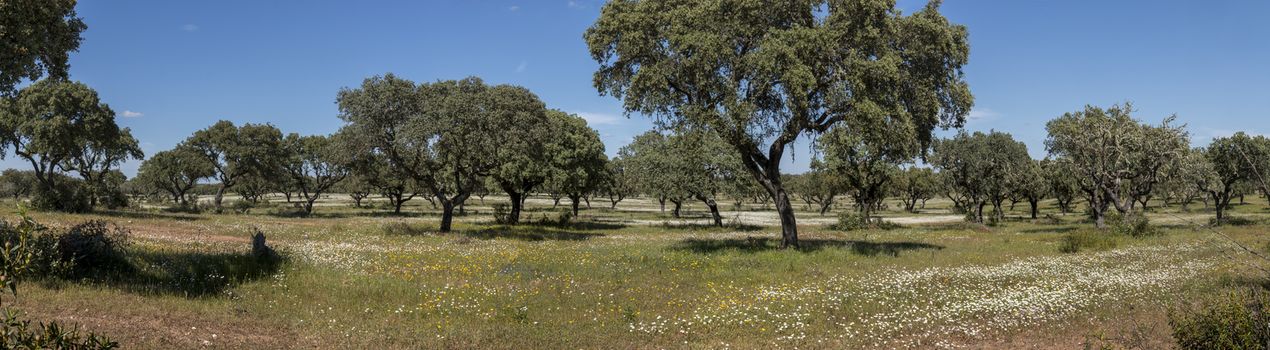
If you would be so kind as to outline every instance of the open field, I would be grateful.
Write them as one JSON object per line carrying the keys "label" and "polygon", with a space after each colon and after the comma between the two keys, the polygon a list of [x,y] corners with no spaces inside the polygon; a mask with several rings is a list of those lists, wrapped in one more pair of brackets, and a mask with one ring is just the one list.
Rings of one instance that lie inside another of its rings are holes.
{"label": "open field", "polygon": [[[1064,234],[1089,227],[1077,213],[1057,217],[1057,221],[1021,219],[1027,204],[1019,204],[1010,221],[996,228],[965,224],[939,200],[919,215],[888,210],[881,214],[904,228],[840,233],[825,227],[835,219],[799,211],[801,250],[779,250],[775,213],[750,206],[723,214],[730,227],[710,228],[700,205],[690,205],[685,219],[670,218],[652,201],[630,198],[611,210],[601,199],[570,225],[493,225],[489,207],[474,197],[451,234],[436,234],[437,217],[424,200],[411,201],[406,215],[393,216],[385,210],[354,209],[337,194],[319,204],[316,218],[289,218],[260,208],[246,215],[175,214],[138,210],[82,215],[35,213],[37,220],[56,227],[99,217],[131,228],[134,241],[128,257],[136,271],[125,275],[24,284],[15,304],[35,319],[70,322],[112,336],[128,348],[712,348],[1075,348],[1087,345],[1155,348],[1172,346],[1165,310],[1183,301],[1249,283],[1248,258],[1220,236],[1191,224],[1207,222],[1209,213],[1157,209],[1150,215],[1166,232],[1156,237],[1121,240],[1114,249],[1066,254],[1058,252]],[[259,264],[249,254],[251,229],[259,228],[286,259],[280,264]],[[1264,224],[1221,229],[1250,248],[1263,249],[1270,241]],[[530,199],[526,222],[557,216],[548,199]],[[1239,216],[1261,219],[1270,214],[1261,198],[1236,208]],[[491,195],[488,204],[505,200]]]}

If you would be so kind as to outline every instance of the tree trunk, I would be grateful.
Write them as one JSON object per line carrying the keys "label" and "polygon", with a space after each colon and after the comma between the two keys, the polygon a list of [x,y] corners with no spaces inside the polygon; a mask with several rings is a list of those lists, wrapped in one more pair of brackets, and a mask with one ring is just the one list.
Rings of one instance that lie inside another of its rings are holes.
{"label": "tree trunk", "polygon": [[522,207],[522,195],[516,191],[508,190],[507,191],[511,204],[511,209],[508,215],[506,223],[512,225],[518,225]]}
{"label": "tree trunk", "polygon": [[224,194],[226,190],[226,187],[222,181],[222,184],[219,186],[214,198],[214,205],[216,213],[220,213],[223,209],[222,204]]}
{"label": "tree trunk", "polygon": [[825,216],[829,211],[830,210],[833,203],[832,198],[831,200],[827,200],[822,203],[819,211],[819,215],[821,216]]}
{"label": "tree trunk", "polygon": [[455,207],[453,202],[448,200],[443,200],[442,203],[443,211],[439,231],[444,233],[449,231],[450,233],[453,219],[453,212]]}
{"label": "tree trunk", "polygon": [[792,247],[797,248],[799,245],[796,224],[793,207],[790,204],[789,199],[783,188],[778,187],[773,198],[777,211],[781,221],[782,231],[782,248],[787,248]]}
{"label": "tree trunk", "polygon": [[571,207],[573,215],[576,216],[579,214],[579,206],[581,198],[578,196],[569,196],[571,201]]}
{"label": "tree trunk", "polygon": [[401,195],[397,195],[389,198],[394,206],[394,214],[400,214],[403,206],[404,202]]}
{"label": "tree trunk", "polygon": [[1038,217],[1039,201],[1038,199],[1029,199],[1028,201],[1030,205],[1031,209],[1031,218],[1033,219],[1037,219]]}
{"label": "tree trunk", "polygon": [[711,213],[714,224],[717,227],[723,227],[722,217],[718,209],[717,203],[714,199],[701,195],[695,196],[704,203],[709,209]]}
{"label": "tree trunk", "polygon": [[975,209],[975,223],[983,223],[984,221],[983,210],[987,203],[986,201],[980,201]]}
{"label": "tree trunk", "polygon": [[682,204],[681,201],[680,201],[672,199],[670,200],[674,205],[672,213],[672,217],[676,218],[680,218],[681,208]]}
{"label": "tree trunk", "polygon": [[660,210],[663,214],[665,211],[665,206],[666,198],[664,197],[659,196],[658,199],[658,201],[660,206]]}
{"label": "tree trunk", "polygon": [[303,208],[305,212],[306,217],[311,215],[313,211],[314,203],[318,198],[318,196],[314,196],[314,197],[310,199],[306,199]]}

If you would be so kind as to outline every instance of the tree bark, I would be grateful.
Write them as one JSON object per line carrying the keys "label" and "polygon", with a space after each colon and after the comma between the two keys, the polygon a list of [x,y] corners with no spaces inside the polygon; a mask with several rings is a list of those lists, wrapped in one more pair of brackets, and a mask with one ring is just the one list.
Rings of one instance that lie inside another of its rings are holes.
{"label": "tree bark", "polygon": [[522,209],[522,195],[514,190],[506,190],[511,204],[511,208],[507,218],[507,223],[511,225],[518,225],[520,216]]}
{"label": "tree bark", "polygon": [[790,204],[789,199],[783,188],[777,188],[773,199],[782,224],[782,248],[787,248],[792,247],[797,248],[799,244],[798,239],[797,231],[795,223],[794,209]]}
{"label": "tree bark", "polygon": [[221,213],[223,209],[222,204],[224,194],[227,188],[223,181],[217,191],[214,198],[214,205],[216,213]]}
{"label": "tree bark", "polygon": [[709,209],[711,213],[714,224],[717,227],[723,227],[722,217],[718,209],[717,202],[712,198],[701,195],[695,196],[704,203]]}
{"label": "tree bark", "polygon": [[578,196],[569,196],[569,197],[571,201],[571,207],[573,215],[576,216],[579,214],[579,206],[581,198]]}
{"label": "tree bark", "polygon": [[1031,207],[1031,217],[1032,219],[1036,219],[1038,218],[1039,210],[1039,200],[1037,199],[1029,199],[1028,201]]}
{"label": "tree bark", "polygon": [[442,203],[443,212],[439,230],[441,232],[450,232],[451,230],[453,218],[454,205],[453,201],[443,200]]}
{"label": "tree bark", "polygon": [[672,217],[676,218],[680,218],[682,202],[678,200],[670,199],[670,200],[674,205],[672,213]]}

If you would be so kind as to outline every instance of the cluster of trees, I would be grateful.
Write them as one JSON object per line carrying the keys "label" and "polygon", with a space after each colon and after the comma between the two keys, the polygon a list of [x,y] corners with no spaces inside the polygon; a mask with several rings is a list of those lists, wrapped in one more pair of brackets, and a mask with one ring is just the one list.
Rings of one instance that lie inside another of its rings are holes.
{"label": "cluster of trees", "polygon": [[[69,53],[77,50],[86,26],[74,11],[75,1],[17,1],[4,4],[0,15],[5,33],[11,33],[0,47],[0,112],[0,158],[15,156],[31,165],[32,172],[6,172],[6,191],[15,196],[33,195],[33,203],[37,208],[76,212],[91,210],[96,205],[117,206],[126,205],[126,197],[122,195],[123,174],[117,170],[118,165],[129,159],[139,159],[144,156],[129,129],[117,127],[113,110],[99,99],[98,93],[85,84],[69,80]],[[18,90],[23,81],[31,83]]]}
{"label": "cluster of trees", "polygon": [[667,133],[650,131],[636,137],[632,143],[620,149],[616,162],[620,164],[623,177],[613,182],[616,186],[608,192],[628,191],[645,195],[658,200],[664,212],[666,201],[673,205],[672,216],[678,218],[684,202],[690,200],[700,201],[707,207],[716,226],[723,225],[718,203],[722,194],[734,198],[744,198],[757,184],[746,173],[738,156],[719,135],[705,130],[693,130]]}
{"label": "cluster of trees", "polygon": [[908,137],[916,150],[930,147],[934,127],[961,126],[974,101],[961,71],[970,56],[966,27],[953,24],[939,13],[937,1],[910,15],[902,16],[893,1],[818,1],[792,2],[724,1],[615,1],[606,3],[598,20],[583,34],[593,58],[600,66],[593,78],[598,92],[620,98],[626,111],[652,116],[669,129],[700,129],[716,134],[731,148],[745,170],[772,200],[780,217],[783,247],[798,246],[797,224],[780,168],[784,154],[802,134],[820,134],[836,128],[854,136],[885,132],[890,137]]}
{"label": "cluster of trees", "polygon": [[611,189],[611,168],[598,135],[581,117],[548,108],[532,92],[520,86],[488,85],[478,78],[418,84],[389,74],[366,79],[359,88],[340,90],[337,101],[345,126],[333,135],[285,135],[271,124],[235,124],[224,120],[197,132],[171,150],[159,152],[141,165],[137,181],[163,192],[177,204],[190,206],[194,189],[202,180],[216,184],[213,206],[220,211],[224,195],[232,190],[253,203],[269,193],[295,194],[305,213],[311,213],[318,197],[336,190],[349,194],[358,206],[373,193],[382,194],[399,213],[403,203],[417,197],[425,198],[442,208],[441,231],[449,231],[454,213],[473,195],[483,196],[491,189],[503,190],[512,200],[507,222],[518,223],[525,198],[539,190],[570,198],[575,215],[580,201],[600,193],[618,193]]}
{"label": "cluster of trees", "polygon": [[899,198],[910,212],[935,195],[943,195],[975,222],[1004,219],[1006,208],[1021,202],[1029,204],[1032,219],[1038,217],[1040,201],[1053,198],[1064,215],[1080,200],[1096,225],[1104,228],[1108,211],[1114,210],[1125,218],[1141,214],[1154,198],[1162,198],[1165,205],[1179,204],[1185,207],[1198,200],[1215,209],[1217,222],[1225,222],[1232,200],[1251,194],[1267,194],[1263,171],[1270,167],[1270,139],[1243,133],[1217,138],[1209,146],[1191,149],[1189,134],[1170,116],[1158,124],[1147,124],[1133,117],[1133,106],[1127,103],[1104,108],[1092,106],[1060,116],[1046,124],[1049,135],[1045,143],[1050,157],[1042,160],[1031,159],[1026,145],[1004,132],[961,132],[953,137],[934,141],[931,153],[922,158],[930,168],[915,167],[919,160],[912,157],[910,138],[880,139],[831,131],[818,142],[824,158],[813,160],[811,172],[789,178],[793,192],[810,205],[818,205],[822,214],[831,209],[837,195],[851,195],[855,206],[866,218],[886,198]]}

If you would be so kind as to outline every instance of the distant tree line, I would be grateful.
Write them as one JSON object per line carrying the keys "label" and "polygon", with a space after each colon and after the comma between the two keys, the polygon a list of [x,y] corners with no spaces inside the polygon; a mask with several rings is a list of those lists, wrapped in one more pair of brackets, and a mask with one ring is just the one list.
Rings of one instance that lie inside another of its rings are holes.
{"label": "distant tree line", "polygon": [[1072,212],[1081,201],[1091,219],[1098,227],[1105,227],[1107,214],[1112,210],[1122,217],[1141,215],[1157,198],[1164,205],[1179,205],[1185,209],[1197,201],[1214,210],[1216,223],[1226,222],[1232,201],[1250,195],[1268,195],[1264,171],[1270,167],[1270,139],[1240,132],[1231,136],[1214,138],[1209,146],[1191,149],[1189,133],[1170,116],[1158,124],[1147,124],[1133,117],[1133,107],[1129,103],[1103,108],[1092,106],[1060,116],[1046,124],[1049,135],[1045,143],[1049,156],[1041,160],[1031,158],[1025,145],[1004,132],[961,132],[951,138],[935,140],[930,154],[920,158],[902,152],[907,146],[882,141],[882,147],[869,147],[874,142],[861,139],[859,135],[838,136],[832,131],[818,141],[819,157],[811,161],[811,170],[804,174],[787,176],[792,192],[822,214],[829,212],[839,196],[851,196],[854,209],[869,219],[885,198],[898,198],[907,211],[917,211],[931,198],[944,197],[953,203],[954,210],[965,213],[971,222],[1003,220],[1007,209],[1021,202],[1030,206],[1030,218],[1038,218],[1041,201],[1053,198],[1062,214]]}

